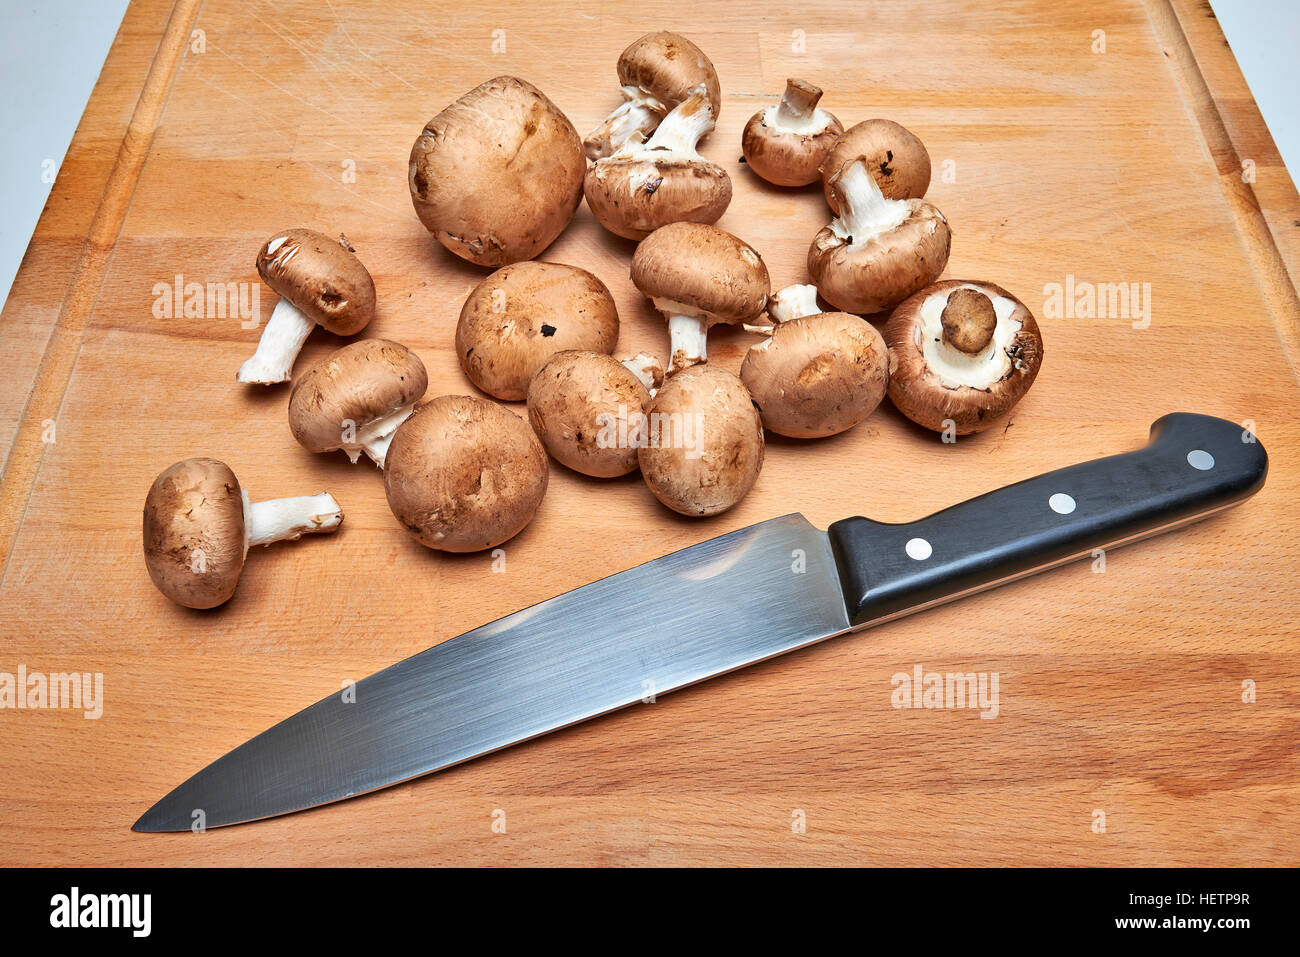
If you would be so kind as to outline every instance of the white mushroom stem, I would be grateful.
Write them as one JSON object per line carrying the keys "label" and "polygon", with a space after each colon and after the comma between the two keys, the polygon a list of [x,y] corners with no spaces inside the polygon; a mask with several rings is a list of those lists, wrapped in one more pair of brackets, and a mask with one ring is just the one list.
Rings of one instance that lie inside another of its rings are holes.
{"label": "white mushroom stem", "polygon": [[831,222],[832,233],[853,247],[861,246],[875,236],[888,232],[903,223],[911,213],[907,201],[885,198],[863,159],[858,159],[844,168],[833,186],[840,198],[841,215]]}
{"label": "white mushroom stem", "polygon": [[383,468],[388,448],[397,429],[414,411],[416,404],[412,403],[397,410],[389,415],[373,420],[358,430],[356,444],[343,447],[354,465],[363,451],[379,468]]}
{"label": "white mushroom stem", "polygon": [[621,88],[625,101],[609,115],[601,126],[584,139],[584,148],[589,159],[596,160],[615,153],[634,134],[649,135],[655,128],[669,108],[663,102],[636,86],[625,86]]}
{"label": "white mushroom stem", "polygon": [[794,284],[783,288],[770,297],[767,312],[774,322],[778,324],[796,319],[823,313],[817,302],[818,290],[816,286],[811,284]]}
{"label": "white mushroom stem", "polygon": [[316,323],[283,297],[277,303],[264,329],[255,354],[242,365],[237,374],[237,382],[269,385],[290,381],[293,364]]}
{"label": "white mushroom stem", "polygon": [[787,80],[787,85],[779,105],[766,109],[763,121],[766,125],[781,132],[804,134],[816,134],[826,129],[831,120],[830,114],[816,107],[824,91],[819,88],[800,80]]}
{"label": "white mushroom stem", "polygon": [[243,493],[245,524],[246,548],[259,545],[265,546],[282,540],[296,540],[304,534],[334,531],[340,526],[343,516],[337,501],[328,492],[312,496],[283,498],[250,503],[247,493]]}
{"label": "white mushroom stem", "polygon": [[667,317],[670,339],[670,359],[665,376],[671,376],[682,369],[694,365],[704,363],[707,359],[707,338],[708,320],[699,314],[690,314],[695,311],[687,305],[655,296],[653,300],[655,307]]}
{"label": "white mushroom stem", "polygon": [[639,353],[634,356],[620,361],[644,386],[653,398],[656,394],[658,387],[663,383],[664,371],[658,359],[646,353]]}
{"label": "white mushroom stem", "polygon": [[668,113],[645,145],[637,146],[634,152],[661,151],[697,156],[696,146],[699,140],[715,126],[712,106],[702,86],[694,91],[691,96]]}

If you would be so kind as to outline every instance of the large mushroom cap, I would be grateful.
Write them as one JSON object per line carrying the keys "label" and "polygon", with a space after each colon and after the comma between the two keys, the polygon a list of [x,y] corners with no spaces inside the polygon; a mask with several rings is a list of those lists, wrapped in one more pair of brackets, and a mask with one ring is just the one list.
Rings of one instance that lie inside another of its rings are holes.
{"label": "large mushroom cap", "polygon": [[376,296],[372,278],[343,236],[335,240],[314,230],[295,228],[278,233],[266,242],[260,250],[256,263],[259,275],[278,295],[287,300],[310,319],[338,335],[349,337],[367,326],[375,315]]}
{"label": "large mushroom cap", "polygon": [[670,224],[652,233],[638,245],[631,263],[631,277],[636,287],[662,311],[704,318],[710,323],[743,323],[758,317],[767,305],[770,281],[766,265],[754,249],[732,234],[711,225],[679,222]]}
{"label": "large mushroom cap", "polygon": [[545,450],[527,423],[496,403],[472,396],[443,395],[423,405],[397,429],[388,450],[384,473],[387,501],[395,516],[413,537],[429,548],[453,552],[472,552],[493,547],[515,536],[531,521],[546,491],[548,472]]}
{"label": "large mushroom cap", "polygon": [[497,398],[511,401],[524,400],[532,377],[551,356],[566,349],[611,353],[617,341],[619,322],[614,299],[602,281],[588,271],[573,266],[543,262],[524,262],[502,268],[486,278],[471,292],[462,309],[456,331],[456,351],[462,367],[476,387]]}
{"label": "large mushroom cap", "polygon": [[713,64],[698,46],[685,37],[675,33],[661,31],[644,35],[636,40],[623,51],[616,67],[622,86],[634,86],[658,99],[669,109],[686,100],[697,87],[704,85],[716,119],[720,111],[721,99],[719,80]]}
{"label": "large mushroom cap", "polygon": [[951,427],[958,435],[981,431],[1009,412],[1030,388],[1041,366],[1043,344],[1037,321],[1025,305],[1002,287],[988,282],[952,280],[935,283],[913,295],[896,308],[883,329],[889,350],[891,372],[888,392],[891,400],[906,416],[926,428],[941,432]]}
{"label": "large mushroom cap", "polygon": [[891,199],[922,198],[928,189],[931,176],[931,162],[928,152],[920,139],[900,124],[886,119],[872,119],[857,124],[846,131],[836,140],[822,164],[822,176],[826,200],[836,215],[843,211],[830,183],[849,164],[860,157],[864,158],[883,195]]}
{"label": "large mushroom cap", "polygon": [[187,459],[170,466],[155,479],[147,495],[143,515],[143,540],[146,565],[153,583],[167,597],[184,606],[199,609],[213,608],[227,601],[235,591],[246,555],[244,503],[241,487],[231,468],[219,461],[203,457]]}
{"label": "large mushroom cap", "polygon": [[419,357],[401,344],[381,339],[368,339],[348,344],[321,360],[298,379],[291,392],[288,411],[290,427],[296,440],[310,451],[317,453],[359,448],[367,426],[409,407],[424,395],[428,384],[427,372]]}
{"label": "large mushroom cap", "polygon": [[656,497],[669,508],[687,516],[705,516],[721,513],[738,503],[754,485],[762,466],[764,455],[763,425],[747,391],[736,376],[715,366],[697,365],[684,369],[668,379],[650,404],[647,441],[637,454],[644,480]]}
{"label": "large mushroom cap", "polygon": [[615,477],[636,471],[638,442],[644,425],[644,415],[651,393],[633,371],[610,355],[585,351],[568,351],[555,354],[541,367],[530,384],[527,398],[530,423],[549,453],[562,464],[578,472],[595,477]]}
{"label": "large mushroom cap", "polygon": [[430,120],[412,148],[410,159],[410,189],[415,209],[424,225],[447,248],[466,260],[485,266],[497,266],[537,256],[565,229],[581,198],[585,159],[577,132],[561,111],[538,88],[513,76],[499,76],[471,90]]}
{"label": "large mushroom cap", "polygon": [[832,114],[816,106],[822,95],[821,89],[803,80],[787,79],[787,87],[780,104],[755,113],[747,123],[742,134],[742,150],[746,163],[755,174],[776,185],[794,187],[813,183],[819,178],[821,167],[832,147],[843,131],[840,121]]}

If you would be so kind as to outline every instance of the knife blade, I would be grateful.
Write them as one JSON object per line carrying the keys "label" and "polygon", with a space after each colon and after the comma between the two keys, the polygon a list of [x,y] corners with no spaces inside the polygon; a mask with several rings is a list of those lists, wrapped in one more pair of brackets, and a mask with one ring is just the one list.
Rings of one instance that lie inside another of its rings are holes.
{"label": "knife blade", "polygon": [[400,783],[820,641],[896,618],[1088,555],[1184,525],[1239,503],[1264,485],[1268,455],[1253,434],[1224,419],[1174,412],[1153,423],[1148,444],[1140,449],[1064,468],[971,499],[915,522],[890,525],[859,517],[846,519],[821,532],[796,513],[773,519],[689,547],[571,591],[431,647],[357,683],[351,694],[333,693],[219,758],[182,783],[142,815],[133,829],[160,833],[243,823],[311,808]]}

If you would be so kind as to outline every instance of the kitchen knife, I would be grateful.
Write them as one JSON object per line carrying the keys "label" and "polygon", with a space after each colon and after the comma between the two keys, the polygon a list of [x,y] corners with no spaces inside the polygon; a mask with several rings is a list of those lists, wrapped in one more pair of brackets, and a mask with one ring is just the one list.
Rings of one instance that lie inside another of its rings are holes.
{"label": "kitchen knife", "polygon": [[137,831],[179,831],[247,822],[318,806],[399,783],[819,641],[889,620],[1200,519],[1246,499],[1264,484],[1268,456],[1253,434],[1226,420],[1176,412],[1155,421],[1145,448],[1057,470],[989,493],[914,522],[896,525],[849,517],[820,532],[798,514],[775,518],[681,550],[535,605],[432,647],[358,682],[351,695],[336,692],[232,750],[178,786],[135,822]]}

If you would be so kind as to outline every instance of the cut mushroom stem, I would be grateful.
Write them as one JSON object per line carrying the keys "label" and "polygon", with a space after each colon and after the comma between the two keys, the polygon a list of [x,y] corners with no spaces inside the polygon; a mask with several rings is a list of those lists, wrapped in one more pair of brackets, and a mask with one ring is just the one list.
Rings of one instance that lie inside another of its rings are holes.
{"label": "cut mushroom stem", "polygon": [[781,323],[808,316],[820,314],[823,310],[817,304],[818,288],[811,284],[794,284],[781,289],[770,298],[767,312],[775,323]]}
{"label": "cut mushroom stem", "polygon": [[355,464],[360,454],[364,452],[379,468],[383,468],[389,445],[396,430],[415,410],[415,404],[411,403],[388,416],[373,421],[358,431],[358,445],[354,448],[344,448],[350,459]]}
{"label": "cut mushroom stem", "polygon": [[268,545],[281,541],[298,539],[304,534],[330,532],[339,527],[342,521],[342,513],[336,500],[328,492],[310,496],[282,498],[251,503],[244,492],[245,526],[247,533],[247,547]]}
{"label": "cut mushroom stem", "polygon": [[835,235],[846,242],[852,248],[859,248],[876,236],[896,228],[909,217],[911,210],[906,202],[885,197],[875,179],[870,173],[864,160],[858,159],[848,166],[841,175],[838,185],[841,197],[841,215],[832,222],[831,228]]}
{"label": "cut mushroom stem", "polygon": [[984,351],[992,340],[997,324],[997,315],[992,301],[980,291],[969,288],[959,288],[950,295],[941,315],[943,339],[946,343],[968,355],[976,355]]}
{"label": "cut mushroom stem", "polygon": [[822,89],[802,80],[792,78],[787,80],[787,86],[776,111],[776,118],[781,129],[793,132],[812,132],[825,127],[825,116],[817,116],[817,106],[823,94]]}
{"label": "cut mushroom stem", "polygon": [[655,298],[655,307],[667,316],[670,338],[670,360],[665,374],[671,376],[682,369],[707,362],[707,343],[708,321],[704,316],[684,314],[688,308],[682,304]]}
{"label": "cut mushroom stem", "polygon": [[608,116],[601,126],[584,140],[584,148],[588,158],[595,160],[608,155],[622,147],[624,143],[638,135],[644,137],[652,132],[668,110],[667,104],[636,86],[625,86],[621,88],[625,101]]}
{"label": "cut mushroom stem", "polygon": [[288,300],[282,298],[277,303],[259,341],[255,354],[242,364],[237,374],[237,382],[269,385],[289,381],[294,363],[316,323]]}

